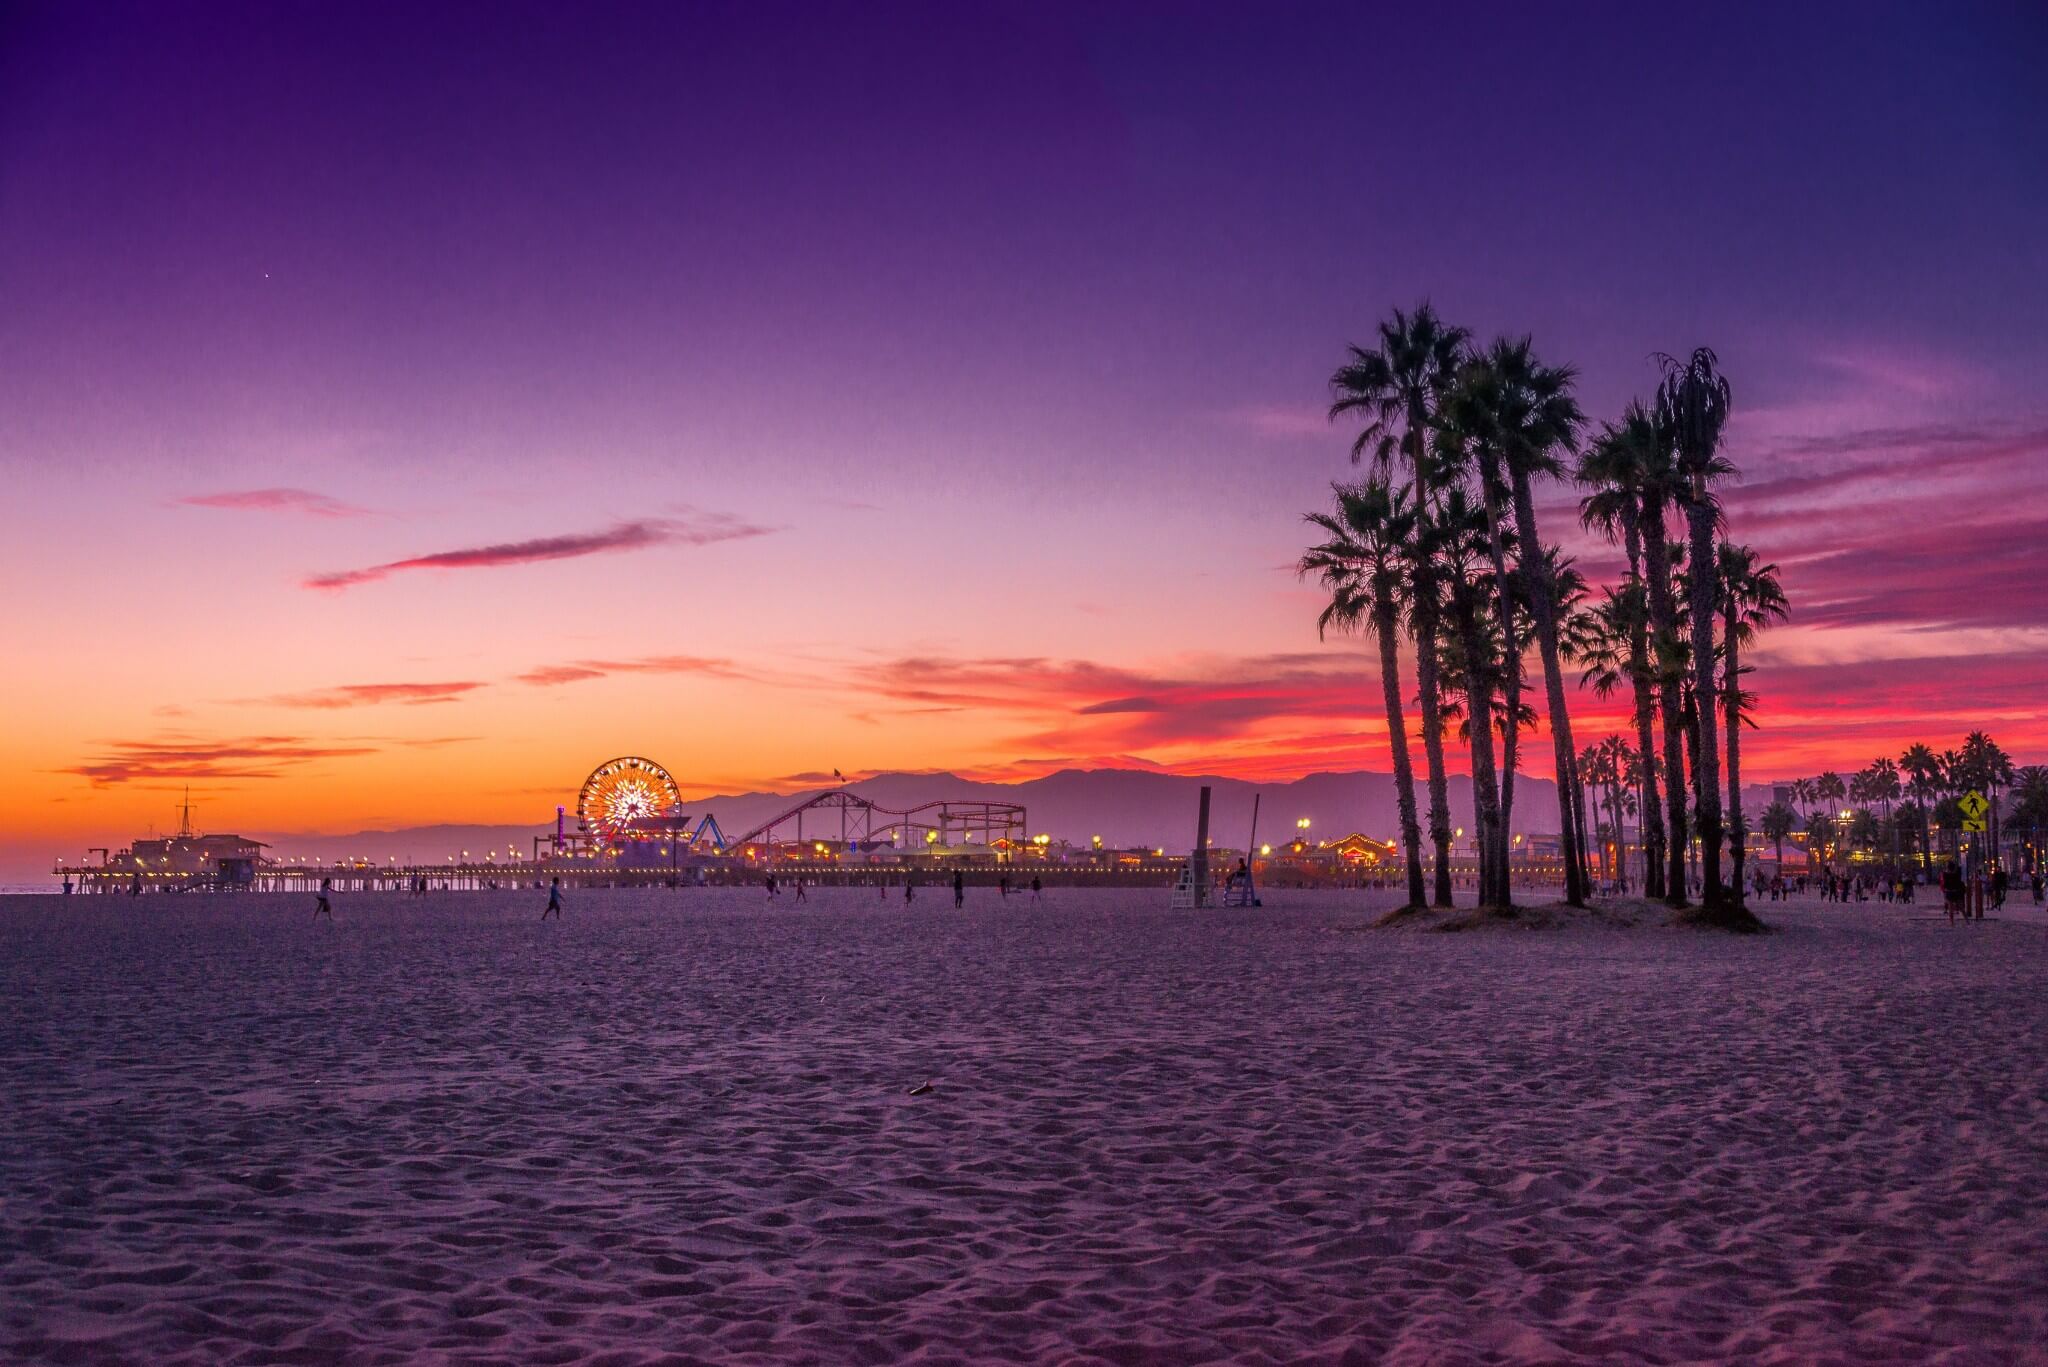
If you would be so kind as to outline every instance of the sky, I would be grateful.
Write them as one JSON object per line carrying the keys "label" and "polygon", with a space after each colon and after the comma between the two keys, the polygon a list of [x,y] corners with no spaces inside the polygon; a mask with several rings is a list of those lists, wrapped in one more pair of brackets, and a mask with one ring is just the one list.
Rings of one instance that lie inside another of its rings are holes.
{"label": "sky", "polygon": [[[1983,726],[2021,760],[2048,760],[2048,69],[2048,12],[2031,5],[1661,7],[1116,4],[16,4],[0,6],[0,564],[6,585],[1,876],[32,876],[57,854],[166,826],[187,783],[211,829],[336,831],[449,821],[545,822],[598,761],[633,752],[666,764],[689,794],[804,785],[824,773],[926,768],[999,778],[1105,764],[1276,778],[1387,763],[1370,643],[1316,637],[1317,594],[1291,571],[1352,436],[1326,419],[1329,373],[1390,309],[1427,301],[1480,336],[1531,333],[1544,360],[1578,366],[1586,411],[1607,419],[1655,384],[1653,354],[1713,345],[1735,388],[1730,533],[1779,565],[1795,614],[1754,652],[1762,728],[1745,739],[1745,774],[1761,779],[1843,768]],[[1569,487],[1544,493],[1544,529],[1599,580],[1617,557],[1577,530]],[[1581,737],[1625,727],[1614,706],[1585,697]]]}

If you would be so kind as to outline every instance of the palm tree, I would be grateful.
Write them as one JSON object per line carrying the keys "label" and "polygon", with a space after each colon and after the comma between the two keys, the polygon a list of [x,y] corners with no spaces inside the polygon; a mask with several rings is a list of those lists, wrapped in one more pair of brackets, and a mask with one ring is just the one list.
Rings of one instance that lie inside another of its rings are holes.
{"label": "palm tree", "polygon": [[1534,609],[1559,789],[1567,905],[1582,906],[1585,898],[1584,847],[1572,733],[1566,697],[1559,634],[1558,585],[1553,582],[1538,532],[1533,493],[1535,477],[1558,478],[1564,474],[1559,457],[1575,450],[1585,418],[1572,391],[1577,373],[1571,366],[1547,367],[1534,358],[1529,337],[1497,340],[1486,352],[1486,363],[1509,398],[1502,405],[1495,434],[1510,479],[1523,593]]}
{"label": "palm tree", "polygon": [[1936,780],[1940,770],[1940,762],[1930,747],[1923,743],[1915,743],[1902,753],[1897,765],[1906,776],[1920,813],[1920,853],[1923,876],[1930,871],[1930,850],[1929,817]]}
{"label": "palm tree", "polygon": [[1608,423],[1581,458],[1575,477],[1589,491],[1581,500],[1581,523],[1623,543],[1628,563],[1628,580],[1615,592],[1617,625],[1626,629],[1628,674],[1632,687],[1641,781],[1641,835],[1645,861],[1645,895],[1656,899],[1665,896],[1665,837],[1652,732],[1656,721],[1656,676],[1651,666],[1649,601],[1643,575],[1647,472],[1656,465],[1657,436],[1653,421],[1640,404],[1632,403],[1619,425]]}
{"label": "palm tree", "polygon": [[[1431,543],[1434,499],[1441,482],[1434,471],[1430,435],[1443,399],[1461,365],[1468,333],[1443,323],[1426,302],[1411,314],[1397,310],[1380,326],[1378,349],[1349,348],[1351,358],[1333,374],[1331,418],[1358,413],[1365,422],[1350,451],[1355,464],[1370,454],[1377,470],[1387,475],[1405,458],[1411,487],[1418,548]],[[1430,554],[1412,556],[1410,610],[1414,620],[1424,748],[1430,787],[1429,830],[1436,852],[1434,900],[1438,906],[1451,906],[1450,849],[1452,835],[1444,761],[1438,670],[1439,591]]]}
{"label": "palm tree", "polygon": [[1619,891],[1626,892],[1626,818],[1635,807],[1634,795],[1629,791],[1630,784],[1636,779],[1638,767],[1635,756],[1621,735],[1609,735],[1589,750],[1597,757],[1598,770],[1607,786],[1607,802],[1611,816],[1612,846],[1608,861],[1609,876],[1616,882]]}
{"label": "palm tree", "polygon": [[[1663,356],[1664,375],[1657,397],[1657,424],[1669,434],[1681,479],[1680,500],[1688,521],[1690,563],[1698,569],[1691,577],[1691,623],[1696,695],[1702,700],[1713,699],[1716,537],[1722,516],[1715,486],[1735,470],[1719,453],[1720,438],[1731,408],[1731,389],[1712,350],[1701,346],[1684,362]],[[1719,856],[1722,827],[1719,793],[1718,721],[1713,706],[1702,703],[1697,723],[1696,828],[1701,848],[1703,903],[1710,912],[1719,909],[1722,897]]]}
{"label": "palm tree", "polygon": [[2048,824],[2048,766],[2030,765],[2018,769],[2015,773],[2011,789],[2012,805],[2008,818],[2014,826],[2031,832],[2033,837],[2027,846],[2027,868],[2030,873],[2039,869],[2041,856],[2041,832]]}
{"label": "palm tree", "polygon": [[1809,839],[1809,863],[1818,854],[1823,865],[1830,861],[1829,844],[1835,839],[1836,829],[1836,820],[1826,811],[1817,811],[1809,815],[1806,828]]}
{"label": "palm tree", "polygon": [[1650,631],[1648,664],[1656,676],[1663,735],[1663,757],[1667,826],[1665,893],[1667,904],[1681,908],[1686,902],[1685,860],[1688,826],[1685,792],[1685,717],[1682,694],[1686,655],[1674,599],[1675,549],[1667,534],[1667,514],[1676,501],[1680,482],[1671,438],[1640,405],[1632,405],[1624,420],[1638,464],[1635,474],[1641,499],[1640,532],[1644,563],[1643,574]]}
{"label": "palm tree", "polygon": [[1486,548],[1491,567],[1497,629],[1501,639],[1502,687],[1505,700],[1499,791],[1499,857],[1505,869],[1519,760],[1523,640],[1519,633],[1515,583],[1508,566],[1510,536],[1501,510],[1512,496],[1506,480],[1503,442],[1521,420],[1515,405],[1518,395],[1484,356],[1466,362],[1438,418],[1446,460],[1467,463],[1473,468],[1484,509]]}
{"label": "palm tree", "polygon": [[1335,514],[1310,514],[1307,519],[1330,539],[1305,553],[1298,564],[1301,575],[1319,574],[1332,595],[1318,622],[1319,636],[1333,627],[1346,631],[1368,629],[1376,637],[1411,908],[1425,905],[1420,835],[1413,773],[1401,697],[1398,651],[1400,611],[1410,576],[1410,546],[1415,534],[1415,515],[1405,492],[1380,479],[1353,486],[1334,486],[1337,508]]}
{"label": "palm tree", "polygon": [[1884,810],[1884,824],[1888,831],[1891,848],[1891,877],[1897,878],[1901,862],[1894,806],[1902,791],[1899,767],[1890,758],[1880,757],[1872,762],[1863,772],[1865,788],[1870,800],[1881,803]]}
{"label": "palm tree", "polygon": [[1738,905],[1743,897],[1746,830],[1743,823],[1740,789],[1740,648],[1751,644],[1759,631],[1790,616],[1789,604],[1777,579],[1777,565],[1760,563],[1756,552],[1745,546],[1722,544],[1718,561],[1718,595],[1722,604],[1724,654],[1724,708],[1727,743],[1728,822],[1731,845],[1731,886]]}
{"label": "palm tree", "polygon": [[1490,645],[1491,632],[1481,619],[1491,596],[1475,562],[1485,551],[1484,511],[1472,504],[1463,486],[1453,485],[1442,492],[1435,533],[1448,590],[1448,604],[1456,634],[1449,655],[1455,655],[1457,668],[1444,670],[1446,680],[1455,671],[1466,695],[1466,736],[1471,751],[1480,905],[1505,908],[1511,902],[1494,751],[1494,678],[1497,668]]}
{"label": "palm tree", "polygon": [[1791,807],[1780,801],[1774,801],[1760,815],[1760,827],[1765,836],[1775,843],[1779,874],[1783,874],[1783,842],[1797,829],[1798,816]]}
{"label": "palm tree", "polygon": [[1813,794],[1815,799],[1823,804],[1827,814],[1832,817],[1847,796],[1847,785],[1838,773],[1828,770],[1817,776],[1813,781]]}

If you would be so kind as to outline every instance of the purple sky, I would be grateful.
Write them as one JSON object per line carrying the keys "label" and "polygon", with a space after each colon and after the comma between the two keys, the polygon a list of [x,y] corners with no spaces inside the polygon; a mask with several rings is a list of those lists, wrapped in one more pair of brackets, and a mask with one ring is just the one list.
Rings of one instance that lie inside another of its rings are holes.
{"label": "purple sky", "polygon": [[[1587,409],[1604,418],[1653,382],[1650,352],[1714,344],[1738,389],[1736,530],[1783,564],[1806,617],[1779,637],[1782,732],[1756,749],[1811,768],[1859,694],[1900,725],[1953,689],[1888,660],[1977,659],[1983,719],[2021,752],[2047,741],[2042,476],[2048,473],[2048,11],[2037,5],[1658,7],[1235,5],[26,4],[0,9],[0,451],[12,489],[2,552],[28,668],[7,701],[45,724],[0,752],[54,802],[86,799],[78,773],[121,747],[285,739],[318,753],[338,737],[246,710],[264,698],[445,696],[438,734],[379,739],[382,785],[411,783],[401,761],[458,741],[509,785],[536,729],[565,736],[522,796],[575,777],[583,748],[652,749],[545,690],[497,707],[509,680],[596,660],[708,656],[779,687],[836,690],[834,718],[788,743],[728,677],[689,671],[692,714],[720,716],[723,741],[691,772],[709,787],[813,768],[1105,758],[1255,772],[1274,717],[1344,729],[1309,703],[1184,711],[1176,735],[1048,727],[1097,703],[1090,680],[1127,676],[1180,698],[1315,650],[1310,596],[1283,570],[1346,445],[1322,420],[1329,370],[1388,308],[1425,298],[1481,334],[1532,331],[1544,356],[1580,365]],[[264,647],[230,661],[158,627],[169,587],[270,623]],[[1015,690],[920,720],[892,681],[1017,659]],[[418,813],[320,804],[287,782],[234,799],[337,823]],[[1893,737],[1842,740],[1843,765]]]}

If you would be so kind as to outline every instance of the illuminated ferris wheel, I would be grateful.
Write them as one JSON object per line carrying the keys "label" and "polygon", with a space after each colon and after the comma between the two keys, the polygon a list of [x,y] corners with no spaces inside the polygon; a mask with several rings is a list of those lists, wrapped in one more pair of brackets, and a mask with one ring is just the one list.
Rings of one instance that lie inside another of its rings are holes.
{"label": "illuminated ferris wheel", "polygon": [[611,846],[631,836],[637,823],[672,815],[681,804],[680,791],[673,777],[659,765],[641,757],[625,756],[604,763],[591,774],[579,792],[576,809],[583,830]]}

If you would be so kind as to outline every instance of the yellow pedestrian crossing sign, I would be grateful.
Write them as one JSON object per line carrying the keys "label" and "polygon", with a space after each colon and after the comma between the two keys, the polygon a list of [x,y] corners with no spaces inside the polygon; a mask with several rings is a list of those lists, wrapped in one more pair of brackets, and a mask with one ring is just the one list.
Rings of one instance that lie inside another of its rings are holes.
{"label": "yellow pedestrian crossing sign", "polygon": [[1962,830],[1966,832],[1984,832],[1987,828],[1985,817],[1990,805],[1981,792],[1968,791],[1958,799],[1958,805],[1963,815]]}

